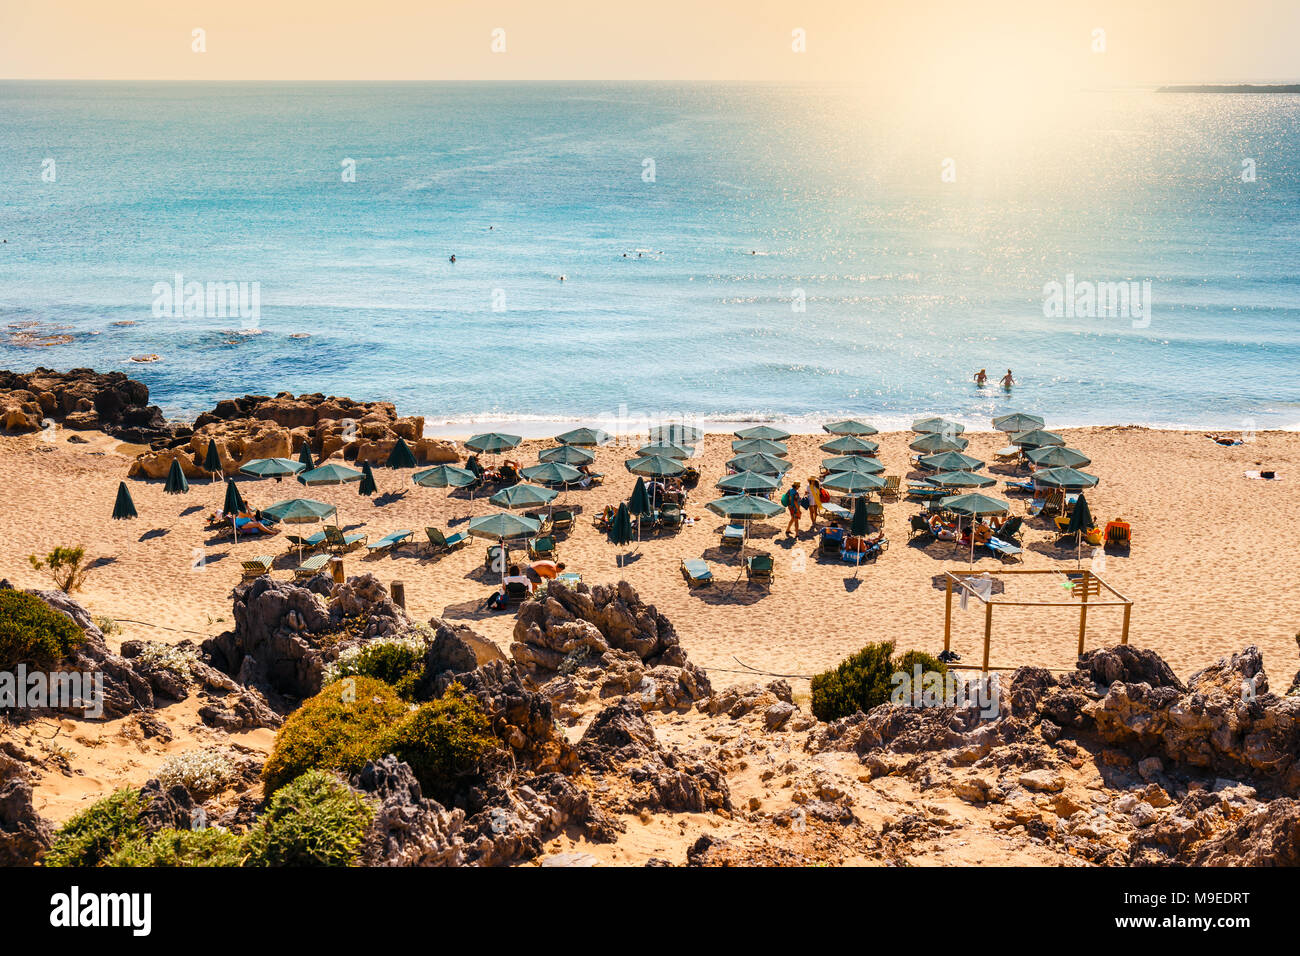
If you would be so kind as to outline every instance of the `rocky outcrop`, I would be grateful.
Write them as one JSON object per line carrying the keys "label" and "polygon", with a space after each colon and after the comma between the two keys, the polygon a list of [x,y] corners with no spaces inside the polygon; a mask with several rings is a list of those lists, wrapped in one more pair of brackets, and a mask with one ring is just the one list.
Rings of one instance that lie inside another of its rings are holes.
{"label": "rocky outcrop", "polygon": [[159,408],[148,404],[149,388],[120,372],[98,373],[90,369],[74,369],[64,373],[40,367],[29,373],[0,372],[0,428],[6,431],[27,432],[40,430],[46,420],[57,422],[70,429],[99,429],[124,441],[160,447],[189,431],[184,426],[167,423]]}
{"label": "rocky outcrop", "polygon": [[33,808],[31,781],[24,763],[0,749],[0,867],[31,866],[50,847],[52,832],[50,826]]}
{"label": "rocky outcrop", "polygon": [[285,392],[272,396],[251,395],[219,401],[213,410],[198,415],[191,433],[172,446],[140,456],[131,466],[130,477],[164,478],[174,458],[191,478],[207,474],[201,469],[210,443],[215,440],[224,472],[232,473],[252,459],[270,457],[295,457],[305,444],[319,461],[337,455],[347,462],[383,464],[400,436],[407,442],[419,462],[432,464],[454,462],[460,455],[451,442],[423,437],[424,418],[417,416],[399,417],[392,402],[365,402],[317,393],[300,395]]}
{"label": "rocky outcrop", "polygon": [[645,709],[683,709],[713,693],[706,673],[688,661],[672,623],[652,605],[646,605],[626,581],[613,586],[579,584],[575,589],[553,581],[542,596],[529,600],[519,609],[510,654],[533,680],[546,684],[545,693],[554,700],[575,704],[615,694],[635,694]]}
{"label": "rocky outcrop", "polygon": [[460,832],[464,825],[465,813],[459,809],[448,811],[439,803],[424,798],[420,785],[409,765],[390,754],[378,761],[368,762],[352,783],[355,788],[377,800],[374,820],[363,842],[359,863],[366,866],[460,866],[464,862],[465,848]]}

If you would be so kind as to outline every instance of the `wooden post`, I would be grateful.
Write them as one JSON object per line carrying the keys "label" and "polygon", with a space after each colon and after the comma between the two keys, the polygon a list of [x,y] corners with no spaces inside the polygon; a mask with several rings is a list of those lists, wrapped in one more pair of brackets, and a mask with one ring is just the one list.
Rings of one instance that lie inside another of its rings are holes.
{"label": "wooden post", "polygon": [[1084,652],[1087,615],[1087,605],[1088,601],[1090,572],[1085,570],[1080,581],[1076,586],[1081,589],[1080,617],[1078,639],[1078,657],[1082,656]]}
{"label": "wooden post", "polygon": [[1123,616],[1121,640],[1121,644],[1127,645],[1128,641],[1131,608],[1132,604],[1125,604],[1123,612]]}
{"label": "wooden post", "polygon": [[949,575],[945,575],[947,584],[946,593],[945,630],[944,644],[945,658],[950,650],[951,627],[952,615],[953,585],[953,578]]}
{"label": "wooden post", "polygon": [[344,573],[343,558],[336,556],[330,558],[328,563],[331,576],[333,581],[340,584],[344,582],[345,578]]}
{"label": "wooden post", "polygon": [[985,614],[984,641],[983,666],[983,671],[987,674],[989,667],[989,663],[991,639],[993,606],[992,603],[987,603]]}
{"label": "wooden post", "polygon": [[390,592],[392,601],[404,610],[406,609],[406,602],[403,582],[394,580],[391,585]]}

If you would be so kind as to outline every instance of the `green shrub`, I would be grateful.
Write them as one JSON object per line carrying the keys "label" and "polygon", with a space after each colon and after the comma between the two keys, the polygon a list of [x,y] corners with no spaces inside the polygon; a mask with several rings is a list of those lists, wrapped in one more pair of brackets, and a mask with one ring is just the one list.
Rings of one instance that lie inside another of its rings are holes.
{"label": "green shrub", "polygon": [[386,638],[368,642],[347,649],[326,669],[325,680],[330,683],[345,677],[365,676],[394,686],[404,699],[410,699],[415,685],[423,673],[427,645],[421,638]]}
{"label": "green shrub", "polygon": [[70,819],[55,833],[50,850],[44,855],[45,866],[87,867],[103,865],[117,851],[142,838],[143,832],[139,819],[141,807],[137,790],[121,789],[93,804]]}
{"label": "green shrub", "polygon": [[894,641],[870,644],[844,660],[834,669],[814,676],[811,683],[813,713],[819,720],[828,721],[851,715],[859,710],[866,712],[881,704],[889,702],[895,686],[892,675],[901,672],[912,676],[914,665],[920,664],[923,673],[929,671],[947,674],[946,664],[929,655],[911,650],[896,660],[892,656],[895,649]]}
{"label": "green shrub", "polygon": [[246,836],[247,866],[345,866],[355,862],[363,837],[373,818],[373,807],[334,775],[317,770],[310,770],[275,793],[267,809]]}
{"label": "green shrub", "polygon": [[16,590],[0,590],[0,670],[11,671],[20,663],[36,669],[48,670],[56,666],[69,652],[83,641],[84,636],[81,630],[69,616],[52,608],[36,595]]}
{"label": "green shrub", "polygon": [[79,589],[90,569],[85,563],[85,550],[83,546],[57,546],[43,558],[33,554],[29,556],[29,562],[34,569],[46,571],[51,580],[62,592],[69,593]]}
{"label": "green shrub", "polygon": [[348,677],[324,687],[320,693],[309,699],[287,719],[277,734],[273,749],[261,773],[269,794],[314,768],[337,771],[349,775],[357,772],[375,755],[380,738],[409,713],[409,707],[392,686],[369,677]]}
{"label": "green shrub", "polygon": [[453,683],[439,699],[425,704],[409,715],[382,740],[375,756],[391,753],[409,764],[427,794],[439,799],[450,792],[459,778],[476,770],[482,757],[500,746],[499,740],[492,734],[490,724],[477,699],[465,693],[461,684]]}
{"label": "green shrub", "polygon": [[138,840],[125,845],[108,858],[105,865],[112,867],[240,867],[246,854],[242,838],[227,831],[210,827],[196,830],[162,829],[147,840]]}

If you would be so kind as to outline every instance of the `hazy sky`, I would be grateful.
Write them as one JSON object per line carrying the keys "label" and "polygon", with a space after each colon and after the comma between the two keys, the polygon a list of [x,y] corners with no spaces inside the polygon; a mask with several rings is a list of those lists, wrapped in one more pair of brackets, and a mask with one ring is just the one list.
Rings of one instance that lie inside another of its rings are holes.
{"label": "hazy sky", "polygon": [[[1004,83],[1031,82],[1079,87],[1170,82],[1300,80],[1300,0],[900,0],[789,0],[495,0],[218,0],[0,0],[0,76],[9,78],[486,80],[647,79],[872,81],[892,77],[938,85],[973,77]],[[194,28],[206,30],[206,53],[192,52]],[[792,52],[792,30],[806,32],[806,53]],[[491,52],[495,28],[504,30],[505,52]],[[1104,30],[1105,52],[1093,52],[1094,29]]]}

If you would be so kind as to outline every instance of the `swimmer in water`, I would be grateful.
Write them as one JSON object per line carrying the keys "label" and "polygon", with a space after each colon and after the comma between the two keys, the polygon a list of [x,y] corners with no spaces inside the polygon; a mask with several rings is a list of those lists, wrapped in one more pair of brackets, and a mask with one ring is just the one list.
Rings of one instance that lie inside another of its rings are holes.
{"label": "swimmer in water", "polygon": [[987,381],[987,374],[985,369],[981,369],[974,375],[974,380],[978,387],[984,387]]}
{"label": "swimmer in water", "polygon": [[1015,383],[1011,369],[1008,369],[1004,377],[1000,381],[1000,383],[1004,389],[1010,389]]}
{"label": "swimmer in water", "polygon": [[450,256],[449,261],[454,264],[457,260],[455,255],[454,254]]}

